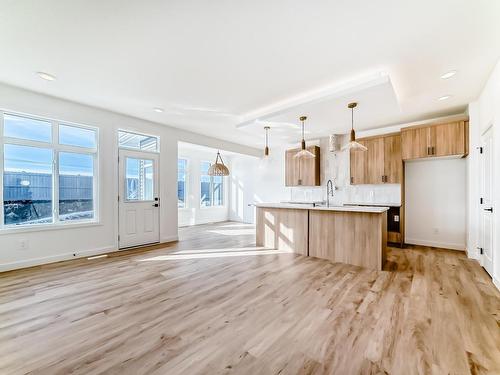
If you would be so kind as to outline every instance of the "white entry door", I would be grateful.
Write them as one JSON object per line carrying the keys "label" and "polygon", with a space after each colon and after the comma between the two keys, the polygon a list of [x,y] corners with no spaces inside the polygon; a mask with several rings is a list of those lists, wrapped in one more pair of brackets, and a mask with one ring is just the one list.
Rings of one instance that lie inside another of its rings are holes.
{"label": "white entry door", "polygon": [[492,185],[494,172],[493,167],[493,145],[492,128],[482,135],[481,164],[481,197],[480,214],[481,218],[480,227],[480,239],[481,243],[480,252],[480,263],[491,276],[493,273],[493,233],[494,229],[493,212],[493,190]]}
{"label": "white entry door", "polygon": [[119,152],[119,248],[124,248],[149,244],[159,243],[159,182],[158,180],[159,160],[158,154],[137,151],[121,150]]}

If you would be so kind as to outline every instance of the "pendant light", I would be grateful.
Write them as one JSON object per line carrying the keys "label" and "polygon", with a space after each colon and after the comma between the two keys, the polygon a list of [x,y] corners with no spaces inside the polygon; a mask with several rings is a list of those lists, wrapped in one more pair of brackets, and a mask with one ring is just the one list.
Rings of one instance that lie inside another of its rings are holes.
{"label": "pendant light", "polygon": [[[229,174],[229,170],[224,164],[221,156],[219,151],[217,151],[217,154],[215,163],[210,166],[208,170],[208,175],[211,176],[228,176]],[[220,162],[219,164],[219,160],[220,158]]]}
{"label": "pendant light", "polygon": [[343,150],[363,151],[367,151],[367,147],[357,142],[356,142],[354,126],[353,125],[354,121],[353,120],[354,114],[353,116],[354,110],[358,103],[354,102],[348,104],[348,108],[351,109],[351,124],[350,141],[343,148]]}
{"label": "pendant light", "polygon": [[304,137],[304,123],[307,118],[306,116],[302,116],[298,119],[301,121],[302,133],[301,147],[301,151],[297,153],[294,157],[297,158],[313,158],[316,156],[315,155],[306,149],[306,145]]}
{"label": "pendant light", "polygon": [[269,132],[270,128],[269,126],[265,126],[264,128],[265,132],[265,143],[264,154],[264,158],[270,157],[269,156]]}

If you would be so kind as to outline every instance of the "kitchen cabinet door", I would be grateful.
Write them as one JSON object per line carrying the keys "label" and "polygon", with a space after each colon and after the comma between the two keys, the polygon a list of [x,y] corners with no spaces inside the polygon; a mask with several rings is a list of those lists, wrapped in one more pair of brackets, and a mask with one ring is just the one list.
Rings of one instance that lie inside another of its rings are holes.
{"label": "kitchen cabinet door", "polygon": [[314,154],[316,158],[302,158],[298,159],[299,167],[299,184],[302,186],[320,186],[320,154],[318,146],[310,146],[306,149]]}
{"label": "kitchen cabinet door", "polygon": [[384,167],[385,183],[395,183],[399,184],[402,183],[403,167],[402,157],[401,150],[401,137],[398,133],[398,135],[389,136],[384,138]]}
{"label": "kitchen cabinet door", "polygon": [[431,137],[430,127],[422,127],[418,128],[402,129],[401,134],[402,160],[406,160],[422,158],[431,156],[430,150],[431,144],[430,135]]}
{"label": "kitchen cabinet door", "polygon": [[297,158],[294,158],[298,150],[287,150],[285,153],[285,186],[299,186],[299,164]]}
{"label": "kitchen cabinet door", "polygon": [[296,158],[295,156],[301,149],[290,149],[285,152],[285,186],[289,187],[292,186],[320,186],[320,146],[310,146],[306,149],[314,154],[316,158]]}
{"label": "kitchen cabinet door", "polygon": [[433,149],[433,156],[440,156],[463,155],[467,154],[466,145],[466,127],[464,121],[454,122],[445,124],[441,124],[434,126]]}
{"label": "kitchen cabinet door", "polygon": [[384,138],[374,138],[366,141],[366,147],[369,149],[365,152],[367,159],[367,175],[365,183],[370,184],[380,184],[384,182]]}
{"label": "kitchen cabinet door", "polygon": [[[359,151],[355,151],[351,150],[350,153],[350,170],[351,184],[364,184],[368,183],[367,172],[367,156],[368,152]],[[357,140],[361,144],[367,146],[366,142],[362,140]]]}

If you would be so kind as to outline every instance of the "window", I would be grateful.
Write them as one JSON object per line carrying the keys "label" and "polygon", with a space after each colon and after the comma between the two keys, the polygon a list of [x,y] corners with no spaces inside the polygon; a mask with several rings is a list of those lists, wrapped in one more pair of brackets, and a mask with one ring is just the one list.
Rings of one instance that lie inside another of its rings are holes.
{"label": "window", "polygon": [[187,195],[187,169],[188,161],[185,159],[178,159],[178,171],[177,188],[178,204],[178,208],[187,208],[187,203],[186,199]]}
{"label": "window", "polygon": [[209,176],[208,173],[211,164],[208,162],[201,162],[200,171],[200,207],[219,206],[224,206],[223,191],[224,181],[223,176]]}
{"label": "window", "polygon": [[119,131],[118,134],[119,143],[119,147],[144,151],[157,152],[159,151],[159,144],[158,137],[138,134],[124,131]]}
{"label": "window", "polygon": [[154,191],[153,178],[153,160],[127,157],[126,160],[126,178],[125,195],[127,200],[132,201],[146,201],[153,200]]}
{"label": "window", "polygon": [[7,137],[42,142],[52,142],[52,124],[48,121],[40,120],[8,114],[4,114],[4,137]]}
{"label": "window", "polygon": [[93,156],[89,154],[70,153],[66,152],[59,152],[59,220],[64,221],[90,219],[94,218],[94,176]]}
{"label": "window", "polygon": [[0,149],[3,154],[2,178],[3,182],[3,220],[0,225],[4,227],[96,220],[96,188],[95,167],[97,160],[97,129],[70,125],[42,119],[37,119],[0,112],[3,118],[3,130],[0,134]]}
{"label": "window", "polygon": [[79,127],[64,125],[59,125],[59,143],[62,145],[67,145],[81,147],[92,148],[96,148],[96,134],[95,130],[87,129]]}
{"label": "window", "polygon": [[4,225],[34,224],[49,223],[53,222],[53,211],[52,207],[53,195],[53,153],[51,149],[5,144],[4,149],[4,173],[3,177],[4,213]]}

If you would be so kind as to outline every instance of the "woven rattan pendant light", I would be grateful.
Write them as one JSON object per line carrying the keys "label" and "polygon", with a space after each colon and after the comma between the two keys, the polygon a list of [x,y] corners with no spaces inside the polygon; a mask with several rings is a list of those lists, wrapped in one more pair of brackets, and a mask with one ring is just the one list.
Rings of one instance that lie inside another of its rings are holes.
{"label": "woven rattan pendant light", "polygon": [[[217,151],[217,154],[215,163],[210,166],[208,170],[208,175],[211,176],[228,176],[229,174],[229,170],[224,164],[221,156],[219,151]],[[219,162],[220,159],[220,164]]]}

